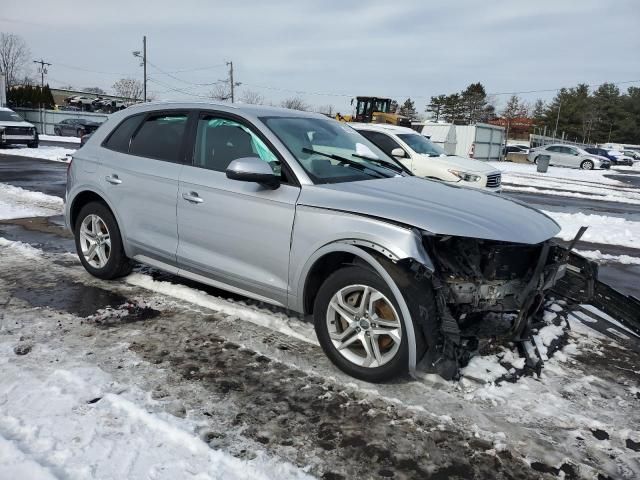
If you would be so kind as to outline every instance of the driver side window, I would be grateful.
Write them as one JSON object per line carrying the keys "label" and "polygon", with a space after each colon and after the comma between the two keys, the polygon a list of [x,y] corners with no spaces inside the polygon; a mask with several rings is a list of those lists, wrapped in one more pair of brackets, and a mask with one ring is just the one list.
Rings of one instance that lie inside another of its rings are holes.
{"label": "driver side window", "polygon": [[281,167],[280,162],[265,143],[247,127],[238,122],[212,115],[203,115],[198,122],[193,161],[194,166],[220,172],[225,172],[230,163],[234,160],[245,157],[257,157],[269,164],[276,175],[281,175]]}

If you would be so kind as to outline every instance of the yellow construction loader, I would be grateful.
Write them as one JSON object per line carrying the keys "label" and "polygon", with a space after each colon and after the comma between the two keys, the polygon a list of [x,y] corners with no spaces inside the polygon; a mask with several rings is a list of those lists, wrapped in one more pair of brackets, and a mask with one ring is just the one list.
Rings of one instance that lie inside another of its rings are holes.
{"label": "yellow construction loader", "polygon": [[[336,114],[335,118],[340,121],[350,122],[371,123],[380,123],[411,127],[410,119],[401,115],[395,113],[391,113],[391,104],[392,100],[390,98],[368,97],[360,96],[355,99],[357,102],[355,111],[355,115],[346,115]],[[353,104],[353,98],[351,103]]]}

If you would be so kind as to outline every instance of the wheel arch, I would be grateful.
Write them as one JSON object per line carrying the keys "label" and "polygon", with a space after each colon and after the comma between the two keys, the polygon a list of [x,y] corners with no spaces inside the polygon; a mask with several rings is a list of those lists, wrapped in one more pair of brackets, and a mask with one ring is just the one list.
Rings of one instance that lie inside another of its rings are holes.
{"label": "wheel arch", "polygon": [[342,264],[359,262],[363,263],[377,273],[387,284],[393,293],[400,308],[407,334],[408,344],[408,370],[411,375],[415,374],[417,359],[417,353],[416,334],[409,309],[402,293],[390,273],[379,260],[380,257],[394,261],[403,260],[396,257],[383,254],[384,248],[376,245],[372,247],[369,242],[355,242],[351,240],[342,240],[326,245],[315,252],[313,256],[308,260],[300,279],[297,310],[306,314],[310,314],[318,289],[327,276]]}
{"label": "wheel arch", "polygon": [[101,202],[107,207],[117,222],[125,252],[129,253],[127,238],[123,223],[120,218],[117,212],[113,207],[104,194],[94,189],[88,188],[84,188],[77,192],[72,198],[69,205],[66,210],[66,220],[67,226],[75,235],[75,226],[81,209],[85,205],[93,201]]}

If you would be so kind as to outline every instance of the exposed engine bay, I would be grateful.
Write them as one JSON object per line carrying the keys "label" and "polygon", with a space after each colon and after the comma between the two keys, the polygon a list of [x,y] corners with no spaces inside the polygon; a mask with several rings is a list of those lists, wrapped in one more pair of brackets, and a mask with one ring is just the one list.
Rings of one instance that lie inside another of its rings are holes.
{"label": "exposed engine bay", "polygon": [[620,293],[597,279],[598,265],[571,251],[584,231],[584,226],[569,245],[565,247],[549,240],[533,245],[460,237],[423,234],[423,244],[434,264],[434,272],[421,272],[430,279],[437,302],[441,336],[438,344],[427,353],[420,363],[423,368],[449,379],[458,377],[460,369],[474,353],[483,338],[501,339],[516,343],[531,370],[539,372],[546,357],[539,353],[537,332],[542,323],[542,307],[548,294],[565,300],[568,305],[580,309],[582,303],[590,303],[605,312],[616,316],[629,328],[640,333],[640,300]]}

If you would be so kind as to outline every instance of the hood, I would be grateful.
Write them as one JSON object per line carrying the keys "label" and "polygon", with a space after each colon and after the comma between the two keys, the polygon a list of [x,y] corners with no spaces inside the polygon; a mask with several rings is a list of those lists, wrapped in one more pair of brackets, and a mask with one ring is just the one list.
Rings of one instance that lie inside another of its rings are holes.
{"label": "hood", "polygon": [[28,122],[24,121],[20,122],[8,121],[0,121],[0,128],[7,127],[29,127],[33,128],[35,126],[34,125]]}
{"label": "hood", "polygon": [[406,176],[383,179],[322,185],[304,186],[297,202],[301,205],[344,211],[386,219],[408,225],[437,234],[476,238],[517,243],[536,244],[555,236],[561,229],[553,220],[535,209],[495,194],[475,189],[463,188],[437,181]]}
{"label": "hood", "polygon": [[582,156],[585,158],[591,158],[599,161],[605,163],[610,163],[611,161],[609,158],[602,156],[594,154],[587,154]]}
{"label": "hood", "polygon": [[420,155],[421,159],[439,164],[448,169],[460,170],[466,172],[484,174],[495,173],[499,173],[499,170],[484,162],[478,160],[452,155],[453,156],[442,155],[438,157],[431,157],[427,155]]}

